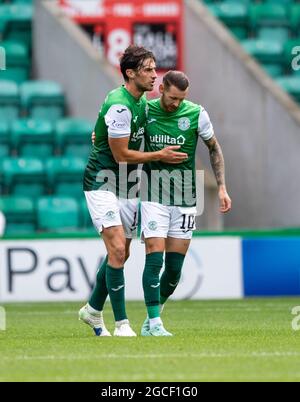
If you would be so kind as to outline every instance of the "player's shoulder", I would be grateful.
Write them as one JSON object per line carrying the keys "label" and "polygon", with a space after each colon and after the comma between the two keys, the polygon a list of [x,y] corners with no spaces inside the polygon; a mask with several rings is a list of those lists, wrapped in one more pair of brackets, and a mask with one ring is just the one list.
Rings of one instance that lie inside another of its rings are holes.
{"label": "player's shoulder", "polygon": [[161,115],[162,111],[160,105],[160,100],[159,98],[157,99],[152,99],[147,101],[147,108],[146,112],[147,116],[151,115],[152,116],[156,116]]}
{"label": "player's shoulder", "polygon": [[203,108],[200,104],[196,103],[193,102],[188,100],[184,100],[182,109],[182,113],[186,113],[195,115],[199,115],[202,112]]}
{"label": "player's shoulder", "polygon": [[122,87],[118,87],[120,88],[115,89],[108,93],[107,97],[106,98],[105,103],[109,106],[116,104],[120,104],[129,105],[130,103],[128,96],[127,97],[126,91],[124,91]]}

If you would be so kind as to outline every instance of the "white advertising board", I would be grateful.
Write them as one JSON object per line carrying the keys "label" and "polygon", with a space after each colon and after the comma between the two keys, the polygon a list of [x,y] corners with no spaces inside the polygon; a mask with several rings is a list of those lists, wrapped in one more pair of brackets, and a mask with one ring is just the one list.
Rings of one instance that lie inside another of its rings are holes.
{"label": "white advertising board", "polygon": [[[106,254],[103,242],[97,239],[61,240],[49,240],[0,241],[0,302],[48,301],[73,301],[86,300],[90,294],[99,264]],[[241,240],[237,238],[205,238],[201,237],[193,239],[191,247],[186,258],[182,278],[173,299],[222,299],[243,297],[241,249]],[[131,256],[125,267],[127,300],[143,300],[142,281],[142,274],[145,260],[144,247],[138,240],[132,243]]]}

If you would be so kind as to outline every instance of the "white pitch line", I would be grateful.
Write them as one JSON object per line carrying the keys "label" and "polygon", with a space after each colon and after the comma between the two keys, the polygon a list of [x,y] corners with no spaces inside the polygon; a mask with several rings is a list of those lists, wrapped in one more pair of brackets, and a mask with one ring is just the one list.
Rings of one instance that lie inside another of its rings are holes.
{"label": "white pitch line", "polygon": [[10,312],[6,313],[9,314],[11,316],[50,316],[69,315],[75,315],[75,316],[79,313],[75,310],[73,311],[54,312]]}
{"label": "white pitch line", "polygon": [[[240,313],[249,312],[270,312],[270,309],[266,308],[254,308],[256,307],[250,308],[244,307],[243,309],[237,308],[224,308],[218,307],[214,308],[213,308],[187,309],[182,310],[182,312],[190,312],[195,311],[200,312],[198,311],[205,312],[242,312]],[[44,312],[40,311],[32,312],[7,312],[11,316],[48,316],[71,315],[76,315],[78,314],[77,310],[67,310],[69,311],[53,312]],[[290,308],[281,308],[273,308],[272,311],[281,311],[282,313],[286,313],[290,311],[292,307]]]}
{"label": "white pitch line", "polygon": [[84,356],[57,356],[53,355],[45,356],[29,356],[1,357],[1,361],[32,361],[37,360],[54,361],[63,360],[70,361],[96,359],[140,359],[144,358],[149,359],[160,359],[183,358],[212,358],[216,359],[221,358],[261,358],[278,357],[282,358],[289,357],[300,357],[300,352],[268,352],[260,351],[262,352],[242,353],[207,353],[185,354],[130,354],[126,355],[110,354],[99,354]]}

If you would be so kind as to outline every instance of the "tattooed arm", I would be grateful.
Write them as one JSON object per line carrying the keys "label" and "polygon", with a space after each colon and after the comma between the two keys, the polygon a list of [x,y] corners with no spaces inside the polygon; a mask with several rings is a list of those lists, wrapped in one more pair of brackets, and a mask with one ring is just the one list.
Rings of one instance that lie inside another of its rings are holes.
{"label": "tattooed arm", "polygon": [[230,211],[232,202],[228,194],[226,189],[225,178],[225,168],[224,159],[221,147],[214,135],[210,140],[204,141],[209,150],[211,165],[215,175],[219,191],[218,192],[220,203],[220,212],[225,213]]}

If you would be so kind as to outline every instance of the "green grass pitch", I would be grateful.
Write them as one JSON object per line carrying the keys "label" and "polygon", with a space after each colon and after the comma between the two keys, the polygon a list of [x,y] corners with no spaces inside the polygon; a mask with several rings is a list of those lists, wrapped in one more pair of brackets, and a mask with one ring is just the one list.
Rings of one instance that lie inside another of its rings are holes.
{"label": "green grass pitch", "polygon": [[[197,301],[169,302],[163,314],[165,327],[176,335],[172,338],[100,338],[94,337],[90,328],[77,320],[77,311],[81,307],[80,303],[9,304],[4,306],[7,314],[7,331],[0,331],[0,381],[94,381],[98,382],[187,381],[300,381],[300,331],[292,331],[292,308],[300,305],[300,298],[287,298],[285,299],[248,299],[236,301]],[[139,331],[145,316],[145,309],[142,302],[128,303],[128,311],[133,328]],[[107,306],[106,323],[109,329],[113,330],[113,321],[110,306]]]}

